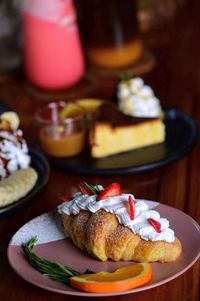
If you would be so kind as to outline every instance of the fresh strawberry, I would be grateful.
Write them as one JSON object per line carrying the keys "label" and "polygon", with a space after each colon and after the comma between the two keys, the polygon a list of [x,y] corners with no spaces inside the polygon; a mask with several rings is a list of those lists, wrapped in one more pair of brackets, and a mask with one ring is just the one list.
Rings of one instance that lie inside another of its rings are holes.
{"label": "fresh strawberry", "polygon": [[153,226],[156,231],[156,232],[160,233],[161,231],[161,226],[159,222],[151,218],[149,218],[147,219],[149,223]]}
{"label": "fresh strawberry", "polygon": [[135,217],[134,201],[134,200],[131,195],[128,197],[129,205],[129,212],[130,218],[132,221]]}
{"label": "fresh strawberry", "polygon": [[79,190],[84,194],[91,195],[95,194],[94,193],[92,190],[87,187],[86,187],[85,183],[79,183],[78,186]]}
{"label": "fresh strawberry", "polygon": [[101,191],[97,197],[97,201],[99,201],[103,199],[107,199],[105,198],[112,196],[117,196],[121,195],[122,191],[121,193],[121,188],[119,184],[120,183],[113,183],[108,186],[102,191]]}
{"label": "fresh strawberry", "polygon": [[62,201],[71,201],[72,200],[72,196],[68,195],[62,195],[58,198]]}

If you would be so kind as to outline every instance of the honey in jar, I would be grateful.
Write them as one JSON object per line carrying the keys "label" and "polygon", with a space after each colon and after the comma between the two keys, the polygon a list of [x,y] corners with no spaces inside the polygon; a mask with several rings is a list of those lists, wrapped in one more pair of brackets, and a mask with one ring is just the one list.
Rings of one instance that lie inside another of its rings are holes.
{"label": "honey in jar", "polygon": [[61,102],[57,103],[51,103],[36,113],[36,119],[40,126],[39,129],[39,137],[41,146],[45,153],[50,156],[57,157],[66,157],[76,155],[82,151],[85,145],[86,134],[85,117],[85,113],[83,109],[79,106],[73,103],[68,103]]}

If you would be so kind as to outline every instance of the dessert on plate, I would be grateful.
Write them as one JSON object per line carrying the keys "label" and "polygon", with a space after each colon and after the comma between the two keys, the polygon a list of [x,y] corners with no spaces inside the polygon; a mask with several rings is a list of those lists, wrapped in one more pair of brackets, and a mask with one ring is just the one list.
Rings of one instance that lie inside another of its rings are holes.
{"label": "dessert on plate", "polygon": [[14,112],[6,112],[0,115],[0,207],[3,207],[7,205],[16,201],[27,194],[31,190],[35,184],[38,176],[35,170],[31,166],[30,168],[31,161],[26,140],[24,139],[22,130],[18,128],[20,121],[18,115]]}
{"label": "dessert on plate", "polygon": [[[78,154],[85,148],[89,149],[92,158],[101,158],[152,145],[164,142],[165,138],[165,128],[162,111],[159,101],[155,96],[152,89],[148,86],[146,86],[141,78],[122,79],[118,85],[118,105],[106,100],[93,98],[77,99],[70,106],[70,102],[61,102],[57,104],[53,103],[48,104],[48,111],[51,112],[51,122],[43,112],[45,108],[41,110],[36,114],[36,118],[39,123],[45,125],[41,127],[40,134],[41,145],[46,153],[51,156],[60,157],[73,156]],[[81,127],[77,122],[76,129],[76,132],[71,130],[76,126],[72,124],[73,120],[80,123],[82,121],[87,123],[87,131],[80,131]],[[77,120],[80,115],[80,108],[85,118]],[[77,111],[71,110],[70,107],[77,105]],[[55,106],[59,106],[60,108],[56,113]],[[60,143],[62,141],[62,147],[58,147]]]}
{"label": "dessert on plate", "polygon": [[161,143],[165,140],[165,129],[164,124],[160,117],[136,117],[125,114],[118,109],[114,104],[108,102],[101,105],[96,112],[93,119],[93,123],[90,129],[90,136],[89,138],[91,150],[91,156],[94,158],[100,158],[104,157],[151,145]]}
{"label": "dessert on plate", "polygon": [[105,101],[101,106],[99,106],[94,116],[90,131],[90,136],[91,156],[95,158],[99,158],[143,147],[164,142],[165,138],[165,127],[163,121],[163,116],[161,107],[159,101],[155,96],[152,89],[148,86],[146,86],[141,78],[133,78],[120,81],[118,88],[118,106]]}
{"label": "dessert on plate", "polygon": [[0,180],[14,173],[16,170],[28,167],[30,164],[30,157],[28,153],[28,149],[26,141],[23,137],[23,133],[21,129],[19,129],[19,119],[16,113],[12,112],[7,112],[0,115]]}
{"label": "dessert on plate", "polygon": [[101,185],[93,186],[86,183],[79,184],[80,191],[75,194],[73,198],[69,201],[64,202],[58,206],[58,211],[61,216],[63,226],[66,233],[72,240],[75,245],[82,250],[86,251],[93,256],[103,261],[110,259],[117,261],[122,260],[127,261],[131,260],[139,262],[170,262],[174,261],[180,256],[182,249],[180,240],[175,236],[174,232],[169,226],[169,221],[161,216],[153,207],[151,202],[143,200],[136,200],[132,194],[122,193],[119,183],[113,183],[104,189]]}

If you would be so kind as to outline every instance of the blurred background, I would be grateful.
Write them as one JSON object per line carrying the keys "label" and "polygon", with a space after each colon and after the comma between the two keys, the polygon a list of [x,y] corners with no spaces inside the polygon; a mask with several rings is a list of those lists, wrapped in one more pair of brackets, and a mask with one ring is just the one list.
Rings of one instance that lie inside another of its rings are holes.
{"label": "blurred background", "polygon": [[[142,55],[143,51],[167,42],[174,20],[184,7],[192,5],[193,1],[185,0],[138,0],[132,1],[128,0],[124,1],[119,0],[109,1],[85,0],[87,1],[74,0],[73,5],[77,15],[77,19],[84,56],[87,66],[86,71],[93,65],[102,69],[123,68],[127,69],[130,65],[135,64],[136,69],[132,65],[134,73],[145,73],[153,68],[154,62],[151,57],[146,57],[146,61],[141,61],[137,64]],[[24,75],[25,55],[26,50],[31,41],[24,37],[24,27],[33,26],[27,23],[23,23],[23,18],[24,12],[22,8],[25,4],[31,8],[31,1],[13,0],[0,0],[0,78],[2,82],[19,73]],[[43,10],[45,15],[45,10],[40,3],[36,1],[37,8]],[[121,52],[122,56],[113,56],[115,50],[119,51],[119,47]],[[34,40],[37,48],[41,42],[40,38]],[[49,5],[55,5],[57,1],[50,1]],[[112,70],[112,73],[119,73],[118,70]],[[106,53],[106,47],[108,47],[110,52]],[[43,39],[48,39],[44,35]],[[126,43],[130,44],[126,48]],[[132,44],[128,42],[132,40]],[[50,46],[55,48],[55,45]],[[38,38],[40,33],[38,31]]]}
{"label": "blurred background", "polygon": [[5,77],[9,73],[15,72],[22,64],[23,56],[23,51],[22,28],[22,20],[21,9],[22,1],[18,0],[11,1],[1,0],[0,3],[0,75]]}

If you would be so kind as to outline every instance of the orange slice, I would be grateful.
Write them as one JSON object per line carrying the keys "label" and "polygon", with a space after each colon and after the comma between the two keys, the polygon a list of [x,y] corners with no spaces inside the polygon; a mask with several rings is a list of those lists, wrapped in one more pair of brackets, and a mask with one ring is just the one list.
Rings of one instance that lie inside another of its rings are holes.
{"label": "orange slice", "polygon": [[107,293],[124,291],[138,287],[143,285],[150,281],[152,277],[152,269],[150,263],[140,263],[132,265],[127,266],[117,269],[114,273],[105,272],[101,272],[93,274],[86,274],[79,276],[71,277],[69,281],[72,286],[83,291],[97,293]]}
{"label": "orange slice", "polygon": [[72,103],[67,104],[63,109],[62,109],[60,113],[60,117],[61,121],[63,121],[68,118],[73,118],[77,116],[85,114],[84,113],[84,112],[82,108],[76,104]]}
{"label": "orange slice", "polygon": [[93,114],[97,109],[104,101],[105,100],[93,98],[82,98],[84,99],[80,99],[76,100],[76,103],[85,109],[86,113],[88,113]]}

